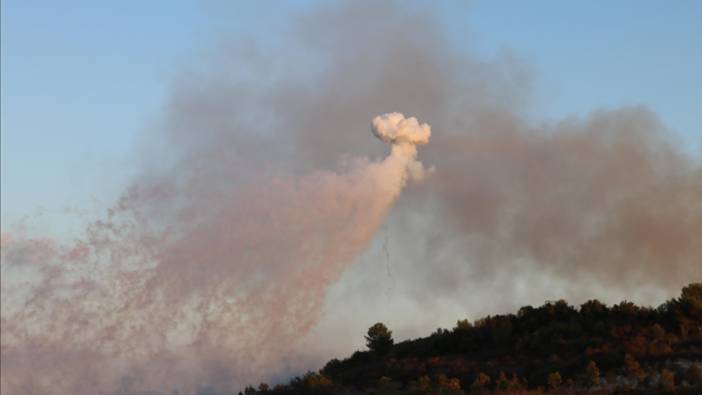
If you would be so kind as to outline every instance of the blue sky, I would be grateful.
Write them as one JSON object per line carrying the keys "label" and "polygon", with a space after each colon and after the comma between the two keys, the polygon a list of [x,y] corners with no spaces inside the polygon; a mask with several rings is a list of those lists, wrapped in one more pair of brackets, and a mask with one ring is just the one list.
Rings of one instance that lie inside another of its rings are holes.
{"label": "blue sky", "polygon": [[[314,1],[272,2],[123,1],[114,2],[72,1],[7,1],[2,3],[1,41],[2,228],[25,216],[41,212],[60,213],[67,207],[104,207],[118,193],[128,178],[133,165],[132,152],[142,134],[155,121],[175,75],[225,35],[253,35],[265,40],[292,14],[317,5]],[[486,57],[508,50],[527,62],[536,75],[534,113],[554,118],[575,114],[582,115],[596,108],[641,104],[651,107],[668,127],[678,134],[696,156],[702,151],[702,1],[603,1],[579,2],[539,1],[505,1],[439,2],[441,20],[452,44]]]}

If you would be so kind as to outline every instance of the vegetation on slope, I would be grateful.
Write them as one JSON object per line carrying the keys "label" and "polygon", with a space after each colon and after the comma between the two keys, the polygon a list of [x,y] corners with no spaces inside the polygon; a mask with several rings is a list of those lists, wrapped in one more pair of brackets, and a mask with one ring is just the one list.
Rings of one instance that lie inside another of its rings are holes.
{"label": "vegetation on slope", "polygon": [[357,351],[348,359],[330,361],[318,372],[295,378],[287,385],[247,387],[244,393],[315,394],[408,394],[531,393],[662,393],[702,394],[702,282],[684,287],[680,297],[671,300],[656,308],[641,307],[626,301],[610,307],[596,300],[591,300],[576,308],[564,301],[548,302],[539,307],[524,306],[515,314],[488,316],[471,324],[468,320],[459,320],[453,330],[439,329],[429,336],[394,344],[391,331],[381,323],[372,326],[366,336],[368,351]]}

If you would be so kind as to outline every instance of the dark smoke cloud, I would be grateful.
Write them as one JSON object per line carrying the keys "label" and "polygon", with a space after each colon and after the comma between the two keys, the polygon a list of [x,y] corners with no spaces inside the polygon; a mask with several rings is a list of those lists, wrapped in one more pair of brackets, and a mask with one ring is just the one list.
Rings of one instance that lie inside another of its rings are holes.
{"label": "dark smoke cloud", "polygon": [[[528,105],[533,81],[524,62],[509,53],[487,61],[456,52],[443,38],[437,18],[427,9],[395,3],[367,5],[353,1],[296,17],[279,49],[229,42],[213,66],[185,73],[175,84],[158,129],[145,145],[142,171],[104,218],[91,223],[79,241],[67,243],[6,230],[2,237],[2,394],[110,394],[122,391],[193,389],[204,383],[223,390],[290,372],[285,361],[312,367],[330,353],[351,351],[335,328],[365,325],[359,317],[387,319],[407,325],[395,333],[416,334],[407,326],[421,327],[443,315],[455,320],[457,312],[490,313],[544,295],[584,298],[601,291],[616,294],[654,289],[654,296],[673,294],[685,283],[702,277],[702,168],[686,155],[650,109],[637,107],[595,111],[587,117],[536,123]],[[433,171],[420,183],[408,185],[389,219],[391,269],[396,286],[387,298],[395,312],[360,308],[374,297],[383,268],[376,233],[407,180],[407,162],[385,157],[387,148],[368,135],[368,123],[374,116],[396,110],[432,124],[432,140],[418,155]],[[311,333],[321,334],[306,354],[293,347]],[[325,350],[320,338],[341,344]]]}

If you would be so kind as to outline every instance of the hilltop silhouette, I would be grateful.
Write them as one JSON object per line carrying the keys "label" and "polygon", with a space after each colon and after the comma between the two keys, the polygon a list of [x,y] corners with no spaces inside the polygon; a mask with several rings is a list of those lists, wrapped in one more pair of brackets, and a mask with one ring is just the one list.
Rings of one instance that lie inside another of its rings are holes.
{"label": "hilltop silhouette", "polygon": [[563,300],[548,302],[539,307],[525,306],[514,314],[487,316],[472,323],[465,319],[458,320],[453,329],[439,329],[426,337],[394,343],[391,330],[381,323],[374,324],[365,336],[368,351],[358,351],[344,360],[332,359],[319,372],[310,372],[283,385],[270,386],[264,383],[246,388],[244,394],[458,394],[481,393],[522,394],[620,393],[643,394],[665,393],[702,394],[702,283],[693,283],[683,288],[680,297],[669,300],[657,308],[642,307],[626,301],[610,306],[593,299],[576,308]]}

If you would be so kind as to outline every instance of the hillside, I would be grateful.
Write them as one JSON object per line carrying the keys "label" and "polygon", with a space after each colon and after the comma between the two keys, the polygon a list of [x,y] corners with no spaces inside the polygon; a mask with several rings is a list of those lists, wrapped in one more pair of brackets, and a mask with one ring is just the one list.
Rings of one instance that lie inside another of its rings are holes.
{"label": "hillside", "polygon": [[578,307],[571,306],[565,301],[548,302],[539,307],[524,307],[514,314],[488,316],[472,323],[460,319],[452,330],[439,329],[427,337],[393,343],[391,331],[379,323],[370,328],[366,338],[369,350],[356,352],[347,359],[330,361],[318,372],[312,372],[272,388],[265,384],[246,388],[245,393],[314,394],[449,394],[490,393],[530,394],[547,393],[621,393],[644,394],[661,393],[702,394],[702,283],[693,283],[683,288],[680,297],[668,301],[657,308],[641,307],[626,301],[610,306],[593,299]]}

